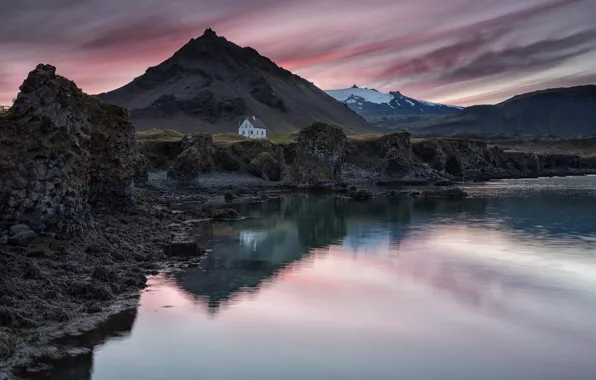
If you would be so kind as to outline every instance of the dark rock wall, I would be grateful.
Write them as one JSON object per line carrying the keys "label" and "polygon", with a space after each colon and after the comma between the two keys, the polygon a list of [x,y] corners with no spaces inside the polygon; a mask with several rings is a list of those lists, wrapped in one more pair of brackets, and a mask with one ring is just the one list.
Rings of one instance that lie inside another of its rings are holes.
{"label": "dark rock wall", "polygon": [[[222,145],[212,145],[207,137],[199,151],[189,157],[180,154],[176,160],[175,154],[188,145],[193,136],[185,136],[182,141],[143,142],[143,151],[155,168],[180,165],[184,160],[186,169],[193,176],[214,170],[248,173],[269,180],[276,181],[289,179],[295,184],[312,185],[337,182],[347,179],[399,179],[433,181],[444,179],[480,180],[484,179],[528,177],[543,175],[578,174],[581,170],[596,169],[596,160],[565,154],[538,154],[505,151],[497,146],[492,146],[483,141],[470,139],[444,138],[417,139],[412,142],[408,133],[395,133],[382,136],[359,136],[349,139],[330,126],[318,123],[302,131],[297,142],[274,143],[266,139],[238,141]],[[160,155],[158,146],[164,148]]]}
{"label": "dark rock wall", "polygon": [[40,64],[31,72],[23,83],[13,107],[0,120],[0,219],[4,225],[27,224],[36,232],[49,231],[67,233],[80,232],[91,225],[90,203],[118,204],[132,201],[133,176],[138,160],[134,130],[127,111],[118,107],[101,104],[98,100],[83,93],[72,81],[57,75],[53,66]]}
{"label": "dark rock wall", "polygon": [[91,123],[91,140],[89,146],[91,160],[89,184],[89,202],[93,205],[120,205],[132,203],[134,183],[133,177],[144,164],[143,158],[139,153],[136,146],[135,129],[128,111],[121,107],[105,104],[94,98],[88,98],[88,104]]}
{"label": "dark rock wall", "polygon": [[341,182],[342,167],[345,161],[347,140],[345,134],[340,128],[322,123],[317,122],[301,130],[298,135],[298,141],[296,149],[296,157],[293,169],[292,178],[294,183],[312,185],[316,184]]}

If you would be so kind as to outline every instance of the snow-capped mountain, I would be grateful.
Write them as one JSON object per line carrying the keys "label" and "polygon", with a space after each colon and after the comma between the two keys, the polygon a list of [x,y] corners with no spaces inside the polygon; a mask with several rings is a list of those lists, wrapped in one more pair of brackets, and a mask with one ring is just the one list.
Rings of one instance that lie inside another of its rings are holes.
{"label": "snow-capped mountain", "polygon": [[355,85],[352,88],[324,91],[329,95],[339,101],[344,103],[352,110],[364,117],[374,117],[404,115],[435,115],[454,114],[460,111],[462,107],[440,104],[419,100],[405,96],[398,92],[383,93],[374,89],[360,88]]}

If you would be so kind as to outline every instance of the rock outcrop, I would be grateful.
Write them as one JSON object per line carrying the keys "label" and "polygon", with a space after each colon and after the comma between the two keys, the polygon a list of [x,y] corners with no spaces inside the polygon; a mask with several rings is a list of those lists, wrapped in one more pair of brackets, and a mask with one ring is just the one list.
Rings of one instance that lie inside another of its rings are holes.
{"label": "rock outcrop", "polygon": [[483,180],[497,178],[513,178],[565,174],[577,174],[582,169],[596,169],[594,165],[589,163],[585,158],[569,154],[542,154],[512,151],[505,151],[497,146],[489,146],[487,142],[478,140],[449,138],[441,139],[437,138],[421,139],[412,144],[413,153],[422,161],[426,163],[431,167],[449,176],[473,180]]}
{"label": "rock outcrop", "polygon": [[395,133],[385,134],[379,138],[378,143],[378,151],[380,155],[386,155],[389,151],[393,149],[397,149],[403,157],[407,160],[412,160],[412,145],[409,133],[405,132],[397,132]]}
{"label": "rock outcrop", "polygon": [[180,143],[183,150],[177,157],[173,166],[167,175],[180,181],[189,181],[195,178],[202,173],[208,173],[212,171],[214,167],[213,157],[214,153],[212,138],[211,134],[201,133],[185,135]]}
{"label": "rock outcrop", "polygon": [[279,181],[283,178],[285,169],[285,163],[277,160],[268,152],[265,152],[260,154],[248,164],[248,172],[255,176],[268,180],[275,181]]}
{"label": "rock outcrop", "polygon": [[411,170],[412,166],[412,162],[408,159],[406,154],[401,149],[393,148],[388,151],[383,160],[382,165],[383,173],[388,176],[393,177],[402,177],[408,174]]}
{"label": "rock outcrop", "polygon": [[134,136],[134,128],[127,111],[119,107],[106,105],[83,93],[72,81],[57,75],[55,66],[40,64],[31,72],[21,86],[13,107],[0,120],[0,220],[5,225],[25,224],[38,233],[51,231],[70,234],[82,231],[93,223],[90,211],[90,205],[100,204],[109,206],[132,202],[133,176],[139,163],[139,157]]}
{"label": "rock outcrop", "polygon": [[89,202],[93,205],[105,205],[109,206],[130,204],[132,200],[134,184],[134,178],[137,172],[143,168],[145,161],[138,151],[136,146],[135,129],[130,116],[127,110],[117,106],[105,104],[95,98],[87,97],[87,103],[91,126],[91,139],[88,147],[91,159],[89,171]]}
{"label": "rock outcrop", "polygon": [[253,139],[249,140],[238,141],[226,146],[217,147],[215,154],[215,165],[222,170],[245,172],[252,174],[258,177],[274,181],[279,181],[285,178],[287,174],[287,170],[286,161],[283,148],[276,144],[264,139]]}
{"label": "rock outcrop", "polygon": [[316,122],[301,130],[298,135],[298,141],[296,151],[296,157],[293,169],[292,179],[295,183],[303,185],[316,185],[328,183],[336,183],[341,181],[342,167],[345,160],[347,139],[344,133],[340,128],[319,122]]}

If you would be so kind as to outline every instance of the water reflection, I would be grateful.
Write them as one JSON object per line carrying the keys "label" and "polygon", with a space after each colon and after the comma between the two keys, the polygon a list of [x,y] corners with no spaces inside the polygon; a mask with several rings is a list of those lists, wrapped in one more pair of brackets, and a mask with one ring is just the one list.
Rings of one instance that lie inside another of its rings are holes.
{"label": "water reflection", "polygon": [[[339,244],[357,254],[368,251],[378,255],[379,241],[385,241],[392,254],[397,256],[403,251],[411,251],[411,247],[402,250],[404,239],[415,240],[419,245],[434,234],[446,235],[439,240],[442,247],[434,248],[440,251],[454,242],[454,234],[466,235],[463,244],[451,248],[458,250],[471,246],[475,249],[491,250],[501,246],[501,256],[511,250],[518,250],[513,256],[534,255],[546,244],[552,248],[548,255],[553,256],[555,247],[582,244],[568,241],[576,237],[588,237],[596,231],[596,202],[574,198],[570,199],[555,192],[536,197],[477,197],[464,201],[434,200],[430,201],[377,199],[369,202],[355,202],[341,198],[306,195],[299,195],[273,200],[261,206],[243,206],[239,211],[250,219],[240,222],[215,225],[216,240],[211,242],[212,254],[208,255],[197,269],[175,274],[176,281],[186,291],[207,303],[212,314],[239,292],[252,291],[270,280],[279,270],[299,261],[304,265],[313,250]],[[493,269],[469,263],[462,264],[459,258],[443,264],[436,281],[446,286],[452,267],[468,265],[461,270],[482,281],[490,281]],[[529,279],[526,273],[511,279],[499,279],[508,284],[508,288],[523,287]],[[418,272],[422,265],[440,265],[421,255],[417,260]],[[578,255],[591,259],[592,242],[588,239],[583,241],[588,250]],[[476,299],[478,288],[460,294],[470,300]],[[488,245],[482,244],[492,236],[499,240]],[[401,265],[413,265],[411,259],[402,259]],[[519,243],[530,244],[520,252]],[[473,235],[480,237],[476,242]]]}
{"label": "water reflection", "polygon": [[596,206],[593,186],[556,179],[557,187],[507,181],[474,187],[474,198],[461,201],[427,201],[379,199],[362,203],[341,198],[300,195],[272,200],[263,205],[243,206],[239,211],[250,218],[233,223],[197,224],[197,239],[207,240],[211,251],[197,268],[154,278],[149,292],[144,293],[132,336],[118,343],[111,340],[94,353],[93,380],[136,378],[151,379],[272,379],[434,379],[591,380],[596,378],[596,362],[592,359],[596,341]]}
{"label": "water reflection", "polygon": [[[433,217],[440,211],[444,213],[461,213],[462,203],[450,201],[423,201],[378,199],[364,203],[356,202],[338,197],[297,195],[273,200],[262,205],[241,207],[240,212],[250,218],[239,222],[216,224],[213,232],[216,237],[208,246],[212,251],[197,268],[174,274],[177,283],[188,292],[207,303],[209,310],[215,314],[220,306],[233,298],[236,293],[251,291],[277,274],[279,270],[298,261],[308,261],[306,257],[316,249],[340,243],[349,235],[348,243],[356,247],[375,242],[380,235],[387,236],[393,245],[398,246],[400,241],[408,232],[414,222],[424,223],[425,219]],[[467,206],[473,209],[486,205],[486,200],[481,199]]]}

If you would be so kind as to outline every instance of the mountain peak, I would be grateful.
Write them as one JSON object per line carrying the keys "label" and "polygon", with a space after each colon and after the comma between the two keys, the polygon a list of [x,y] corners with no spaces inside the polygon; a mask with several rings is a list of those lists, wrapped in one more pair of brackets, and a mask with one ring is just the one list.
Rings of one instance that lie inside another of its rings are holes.
{"label": "mountain peak", "polygon": [[355,89],[359,88],[355,83],[351,88]]}
{"label": "mountain peak", "polygon": [[204,32],[202,36],[202,37],[217,36],[216,32],[212,29],[210,28],[206,28]]}
{"label": "mountain peak", "polygon": [[375,130],[362,118],[344,106],[322,94],[320,90],[305,80],[278,66],[268,58],[260,55],[254,48],[238,46],[209,28],[199,37],[193,38],[166,60],[148,70],[142,75],[123,87],[102,95],[101,99],[114,104],[119,104],[129,109],[139,129],[151,129],[158,125],[162,128],[174,128],[185,131],[237,132],[237,119],[257,113],[273,134],[294,131],[321,118],[343,127],[352,133],[366,132]]}

